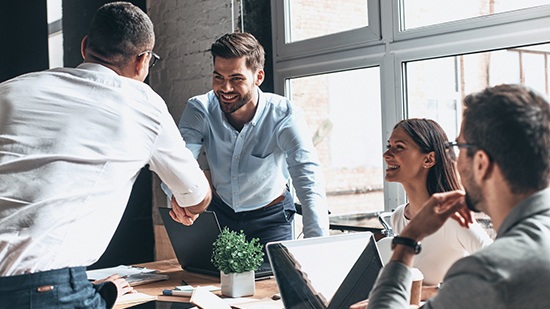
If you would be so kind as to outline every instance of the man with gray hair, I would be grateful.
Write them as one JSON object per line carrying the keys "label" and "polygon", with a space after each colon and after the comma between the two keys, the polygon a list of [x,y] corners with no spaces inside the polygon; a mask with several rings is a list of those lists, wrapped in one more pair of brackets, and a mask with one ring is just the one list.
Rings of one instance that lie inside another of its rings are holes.
{"label": "man with gray hair", "polygon": [[107,247],[124,211],[134,182],[143,166],[148,165],[170,188],[174,194],[172,218],[189,226],[209,204],[211,196],[209,184],[190,151],[186,147],[164,102],[144,81],[151,67],[159,57],[152,51],[155,43],[153,25],[147,15],[137,7],[127,2],[114,2],[102,6],[95,14],[87,37],[83,39],[81,48],[84,62],[76,68],[61,68],[23,75],[0,84],[0,300],[4,308],[111,308],[118,296],[132,290],[123,279],[113,278],[99,284],[90,284],[85,273],[86,267],[97,261]]}

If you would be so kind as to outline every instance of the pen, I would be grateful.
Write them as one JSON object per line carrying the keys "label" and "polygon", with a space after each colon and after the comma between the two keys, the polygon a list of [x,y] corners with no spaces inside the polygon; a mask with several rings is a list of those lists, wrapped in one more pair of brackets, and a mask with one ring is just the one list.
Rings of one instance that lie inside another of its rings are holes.
{"label": "pen", "polygon": [[192,291],[184,291],[176,290],[164,289],[163,291],[163,295],[170,296],[177,296],[190,297],[192,293]]}

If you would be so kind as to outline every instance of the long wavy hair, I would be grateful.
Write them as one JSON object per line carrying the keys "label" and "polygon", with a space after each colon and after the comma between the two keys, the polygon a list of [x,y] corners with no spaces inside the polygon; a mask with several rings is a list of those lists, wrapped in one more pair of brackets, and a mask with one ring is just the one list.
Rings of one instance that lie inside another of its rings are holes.
{"label": "long wavy hair", "polygon": [[454,162],[447,153],[445,147],[445,143],[448,139],[442,127],[435,121],[428,119],[423,119],[413,118],[403,120],[395,125],[394,130],[399,127],[403,129],[421,149],[422,153],[429,153],[433,151],[435,156],[435,164],[430,168],[427,179],[426,184],[427,189],[430,195],[437,193],[461,189],[460,187]]}

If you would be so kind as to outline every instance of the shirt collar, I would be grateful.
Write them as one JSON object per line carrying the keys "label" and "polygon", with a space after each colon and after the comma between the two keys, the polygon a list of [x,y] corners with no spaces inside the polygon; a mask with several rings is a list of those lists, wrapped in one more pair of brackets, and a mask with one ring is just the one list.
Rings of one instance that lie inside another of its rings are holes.
{"label": "shirt collar", "polygon": [[265,96],[258,86],[257,88],[258,96],[258,105],[254,116],[251,121],[250,120],[251,125],[256,126],[257,122],[258,124],[259,119],[265,108],[266,103],[266,99]]}
{"label": "shirt collar", "polygon": [[111,74],[119,76],[116,72],[109,68],[103,65],[97,63],[85,62],[77,66],[78,69],[82,69],[86,70],[99,72]]}
{"label": "shirt collar", "polygon": [[503,235],[514,226],[519,222],[525,218],[532,216],[539,213],[545,212],[550,210],[550,188],[546,188],[533,194],[522,201],[513,208],[504,220],[499,230],[497,237]]}

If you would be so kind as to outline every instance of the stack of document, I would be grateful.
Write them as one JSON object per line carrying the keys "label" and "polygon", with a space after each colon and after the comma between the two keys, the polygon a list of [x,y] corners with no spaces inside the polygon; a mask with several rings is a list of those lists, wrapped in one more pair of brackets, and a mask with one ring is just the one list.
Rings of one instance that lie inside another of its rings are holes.
{"label": "stack of document", "polygon": [[112,275],[117,274],[121,277],[126,277],[125,280],[132,286],[144,284],[157,281],[167,280],[169,279],[168,275],[161,274],[157,274],[156,270],[139,267],[123,265],[119,265],[119,266],[107,268],[86,271],[88,279],[92,281],[104,279]]}

